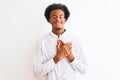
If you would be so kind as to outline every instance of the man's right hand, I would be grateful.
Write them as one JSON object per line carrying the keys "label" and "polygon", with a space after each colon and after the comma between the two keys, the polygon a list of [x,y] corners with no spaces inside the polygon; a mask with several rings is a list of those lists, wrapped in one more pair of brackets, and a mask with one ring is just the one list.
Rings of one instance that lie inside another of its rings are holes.
{"label": "man's right hand", "polygon": [[55,57],[54,58],[54,62],[56,63],[60,61],[60,60],[64,58],[71,53],[72,46],[71,42],[67,42],[66,45],[62,40],[58,40],[57,43],[56,49],[57,47],[57,53]]}

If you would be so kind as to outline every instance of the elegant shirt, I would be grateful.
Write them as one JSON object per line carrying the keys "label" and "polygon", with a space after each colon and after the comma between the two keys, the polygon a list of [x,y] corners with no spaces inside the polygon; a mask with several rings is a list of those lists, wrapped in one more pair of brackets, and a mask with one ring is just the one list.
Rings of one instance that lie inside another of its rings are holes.
{"label": "elegant shirt", "polygon": [[[34,57],[33,64],[33,70],[35,74],[39,79],[40,80],[80,80],[80,76],[76,75],[79,73],[79,74],[83,74],[86,73],[87,69],[87,61],[85,55],[82,50],[79,40],[74,37],[66,31],[61,35],[57,35],[52,32],[49,33],[43,36],[37,41],[36,52],[35,59]],[[67,58],[65,58],[61,60],[56,64],[55,63],[53,59],[53,58],[56,54],[56,50],[57,40],[60,39],[65,43],[68,42],[72,42],[72,52],[74,56],[74,60],[71,62],[69,62]]]}

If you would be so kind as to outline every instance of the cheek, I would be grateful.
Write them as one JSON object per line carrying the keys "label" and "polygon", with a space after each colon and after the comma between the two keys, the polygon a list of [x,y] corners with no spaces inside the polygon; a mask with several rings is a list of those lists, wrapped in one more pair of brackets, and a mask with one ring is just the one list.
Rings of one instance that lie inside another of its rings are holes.
{"label": "cheek", "polygon": [[54,22],[50,19],[49,18],[49,23],[52,24]]}
{"label": "cheek", "polygon": [[65,21],[67,20],[63,20],[63,23],[67,22]]}

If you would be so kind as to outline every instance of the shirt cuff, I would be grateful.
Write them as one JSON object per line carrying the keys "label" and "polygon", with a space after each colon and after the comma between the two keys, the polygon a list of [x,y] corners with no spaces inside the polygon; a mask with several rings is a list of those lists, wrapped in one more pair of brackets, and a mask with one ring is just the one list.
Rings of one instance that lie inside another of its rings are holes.
{"label": "shirt cuff", "polygon": [[74,60],[70,62],[71,65],[78,62],[78,59],[77,61],[75,57]]}
{"label": "shirt cuff", "polygon": [[53,59],[49,60],[51,61],[51,64],[55,66],[56,65]]}

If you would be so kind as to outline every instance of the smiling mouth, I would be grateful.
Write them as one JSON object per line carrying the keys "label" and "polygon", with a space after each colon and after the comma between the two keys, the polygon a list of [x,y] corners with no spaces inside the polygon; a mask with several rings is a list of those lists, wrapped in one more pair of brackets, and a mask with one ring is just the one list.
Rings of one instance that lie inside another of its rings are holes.
{"label": "smiling mouth", "polygon": [[61,24],[61,22],[55,22],[55,24]]}

